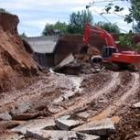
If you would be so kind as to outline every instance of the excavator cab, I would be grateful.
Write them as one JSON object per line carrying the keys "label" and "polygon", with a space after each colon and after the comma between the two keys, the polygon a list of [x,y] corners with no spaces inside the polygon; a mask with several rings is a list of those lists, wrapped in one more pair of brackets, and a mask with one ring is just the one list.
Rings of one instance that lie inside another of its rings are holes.
{"label": "excavator cab", "polygon": [[113,47],[109,46],[110,47],[106,46],[104,48],[103,46],[103,51],[102,55],[103,53],[103,58],[107,58],[105,59],[110,58],[111,58],[111,57],[113,53],[117,53],[117,49]]}

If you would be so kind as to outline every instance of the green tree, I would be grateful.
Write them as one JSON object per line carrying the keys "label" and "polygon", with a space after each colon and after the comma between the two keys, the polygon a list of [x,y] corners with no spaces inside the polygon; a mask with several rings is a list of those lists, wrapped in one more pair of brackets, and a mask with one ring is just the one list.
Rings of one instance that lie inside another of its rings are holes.
{"label": "green tree", "polygon": [[10,13],[3,8],[0,8],[0,13]]}
{"label": "green tree", "polygon": [[110,33],[120,33],[120,31],[119,27],[115,24],[104,22],[99,22],[94,25],[97,26],[98,26],[102,28],[103,29],[104,29]]}
{"label": "green tree", "polygon": [[42,33],[42,35],[46,36],[49,35],[54,35],[56,32],[59,33],[57,32],[62,33],[66,33],[67,31],[67,24],[64,22],[57,21],[55,24],[47,24],[49,23],[46,24],[44,29]]}
{"label": "green tree", "polygon": [[[135,31],[140,33],[140,0],[121,0],[123,1],[127,1],[131,3],[131,7],[129,9],[129,14],[128,14],[124,16],[121,16],[124,18],[124,22],[125,21],[129,24],[130,22],[131,24],[134,20],[138,23],[133,27]],[[107,13],[109,14],[111,9],[115,9],[114,10],[115,13],[120,12],[124,10],[124,8],[117,5],[112,4],[114,3],[109,3],[105,8],[106,13]]]}
{"label": "green tree", "polygon": [[93,18],[91,13],[88,9],[87,11],[85,10],[81,10],[83,11],[73,12],[70,16],[70,21],[67,29],[68,33],[75,34],[83,34],[86,21],[87,22],[91,23],[93,22]]}
{"label": "green tree", "polygon": [[23,32],[20,36],[24,38],[28,37],[27,36],[25,32]]}

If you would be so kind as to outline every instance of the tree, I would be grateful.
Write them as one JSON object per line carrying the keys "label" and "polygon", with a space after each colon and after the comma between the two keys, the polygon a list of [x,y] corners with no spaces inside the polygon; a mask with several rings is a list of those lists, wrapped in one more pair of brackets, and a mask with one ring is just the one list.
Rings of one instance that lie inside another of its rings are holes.
{"label": "tree", "polygon": [[68,33],[75,34],[83,34],[86,21],[87,22],[92,23],[93,22],[93,18],[91,13],[88,9],[88,11],[84,10],[83,11],[73,12],[70,16],[70,21],[68,27]]}
{"label": "tree", "polygon": [[66,33],[67,31],[67,24],[64,22],[57,21],[55,24],[47,24],[49,23],[46,24],[44,29],[42,33],[44,36],[50,35],[54,35],[56,33]]}
{"label": "tree", "polygon": [[97,22],[99,23],[95,24],[95,26],[98,26],[102,28],[103,29],[104,29],[110,33],[120,33],[120,31],[119,27],[115,24],[103,22]]}
{"label": "tree", "polygon": [[[123,1],[127,1],[131,3],[131,8],[129,8],[129,12],[131,12],[123,17],[122,15],[122,17],[124,18],[124,22],[125,20],[128,24],[133,22],[134,20],[138,23],[133,27],[135,31],[140,33],[140,1],[138,0],[120,0]],[[124,8],[117,5],[112,4],[114,3],[109,3],[105,8],[106,13],[109,14],[111,9],[115,9],[114,10],[115,13],[120,12],[124,10]]]}
{"label": "tree", "polygon": [[9,12],[4,9],[5,8],[0,8],[0,13],[7,13]]}
{"label": "tree", "polygon": [[26,38],[27,36],[25,32],[24,32],[20,35],[22,38]]}

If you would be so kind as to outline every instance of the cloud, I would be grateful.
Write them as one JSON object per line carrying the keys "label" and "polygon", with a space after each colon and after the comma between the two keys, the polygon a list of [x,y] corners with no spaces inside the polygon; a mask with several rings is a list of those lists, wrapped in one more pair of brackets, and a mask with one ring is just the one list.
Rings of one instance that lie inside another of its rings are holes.
{"label": "cloud", "polygon": [[[93,0],[41,0],[37,1],[33,0],[4,0],[0,0],[0,7],[4,8],[8,11],[19,16],[20,19],[19,30],[20,33],[24,32],[28,35],[32,36],[40,35],[46,23],[54,23],[59,20],[63,22],[69,22],[69,15],[74,11],[85,10],[85,6],[91,2]],[[94,21],[97,22],[101,20],[101,21],[105,21],[105,19],[99,15],[104,9],[104,7],[108,4],[106,3],[102,3],[103,0],[94,0],[95,2],[90,9],[94,18]],[[113,14],[109,15],[103,15],[113,23],[117,22],[118,25],[127,30],[131,27],[126,25],[124,22],[119,22],[124,20]],[[127,7],[126,8],[130,6],[130,4],[122,2],[117,2],[116,4],[122,5],[123,3],[123,7]],[[128,10],[124,10],[123,12],[123,16],[124,15],[128,13]]]}

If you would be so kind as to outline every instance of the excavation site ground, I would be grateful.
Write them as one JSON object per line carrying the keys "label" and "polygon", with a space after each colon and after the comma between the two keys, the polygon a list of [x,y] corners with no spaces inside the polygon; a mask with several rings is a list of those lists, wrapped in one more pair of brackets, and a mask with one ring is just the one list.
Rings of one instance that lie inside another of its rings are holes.
{"label": "excavation site ground", "polygon": [[[66,36],[61,39],[56,49],[54,58],[55,62],[55,67],[53,66],[45,68],[40,66],[39,61],[42,65],[46,64],[43,56],[38,54],[34,53],[30,46],[30,39],[26,39],[23,41],[17,32],[17,25],[19,21],[18,16],[7,14],[1,14],[0,23],[0,101],[0,140],[140,140],[140,76],[138,71],[120,70],[114,71],[99,65],[94,65],[86,60],[92,54],[99,54],[101,50],[96,48],[89,50],[89,55],[74,53],[72,50],[78,45],[79,47],[82,43],[80,42],[82,37],[76,36],[77,37]],[[67,48],[63,48],[70,45],[73,49]],[[78,63],[74,63],[76,58]],[[77,40],[77,42],[71,40],[73,39]]]}

